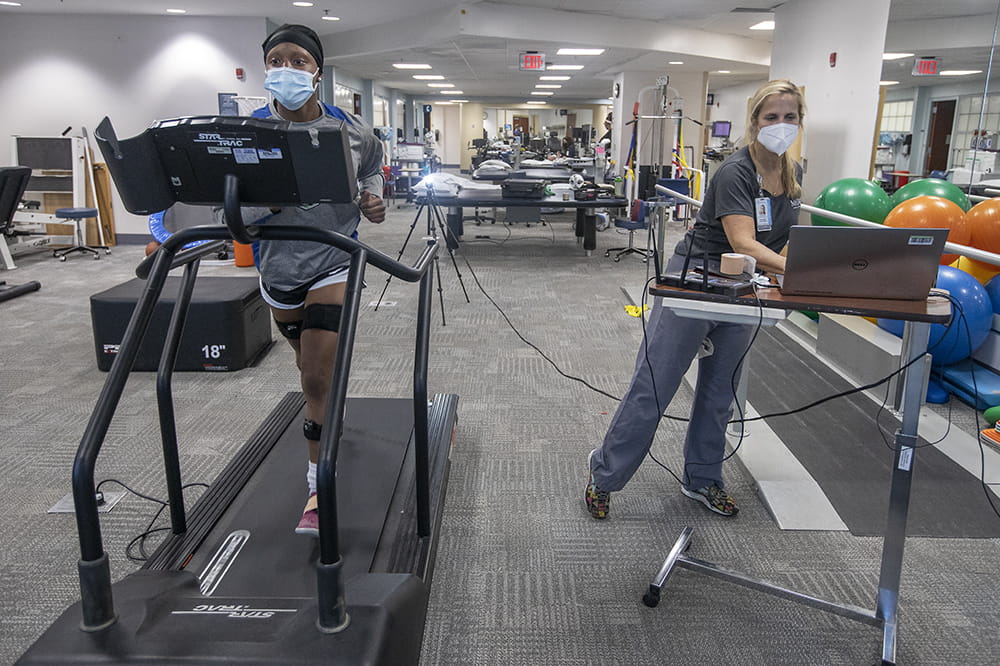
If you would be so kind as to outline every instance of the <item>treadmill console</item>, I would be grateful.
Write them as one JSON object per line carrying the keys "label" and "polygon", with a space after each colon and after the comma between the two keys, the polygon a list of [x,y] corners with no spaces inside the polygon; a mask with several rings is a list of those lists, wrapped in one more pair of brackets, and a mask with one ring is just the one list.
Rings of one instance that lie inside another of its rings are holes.
{"label": "treadmill console", "polygon": [[223,116],[197,116],[158,121],[141,134],[129,139],[118,140],[108,117],[98,126],[95,136],[126,208],[134,214],[149,214],[167,209],[176,202],[200,205],[222,205],[225,175],[235,175],[239,181],[239,202],[251,206],[277,206],[322,203],[349,203],[356,197],[358,190],[345,126],[303,129],[286,120]]}

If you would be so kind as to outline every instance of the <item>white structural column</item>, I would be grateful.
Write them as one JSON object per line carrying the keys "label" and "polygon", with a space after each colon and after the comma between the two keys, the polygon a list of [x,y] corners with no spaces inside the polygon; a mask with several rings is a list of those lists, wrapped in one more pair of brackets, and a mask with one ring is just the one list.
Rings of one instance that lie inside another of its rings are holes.
{"label": "white structural column", "polygon": [[807,104],[806,128],[803,149],[806,171],[803,184],[803,201],[812,201],[825,186],[838,179],[849,177],[867,178],[876,123],[881,68],[890,0],[793,0],[776,8],[770,78],[787,78],[804,87]]}
{"label": "white structural column", "polygon": [[[632,126],[625,124],[632,120],[635,103],[641,94],[641,115],[658,115],[660,111],[656,90],[643,90],[647,88],[654,88],[661,77],[669,77],[668,100],[672,103],[666,115],[684,114],[683,127],[685,146],[692,147],[686,151],[686,157],[692,167],[700,166],[703,147],[703,128],[697,123],[703,123],[706,116],[707,74],[703,73],[672,74],[666,65],[662,71],[622,72],[616,75],[614,83],[619,87],[619,96],[613,99],[613,141],[612,154],[617,166],[616,173],[621,176],[632,133]],[[653,119],[640,119],[640,140],[639,165],[650,165],[660,157],[653,154],[653,131],[655,124]],[[676,132],[676,121],[665,121],[662,164],[667,166],[671,162],[670,152]],[[693,154],[695,163],[690,163]]]}

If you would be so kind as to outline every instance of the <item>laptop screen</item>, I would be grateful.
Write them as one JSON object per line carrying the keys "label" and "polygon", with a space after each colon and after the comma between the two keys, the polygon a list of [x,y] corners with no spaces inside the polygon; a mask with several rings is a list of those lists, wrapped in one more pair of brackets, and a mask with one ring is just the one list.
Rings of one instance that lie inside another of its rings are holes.
{"label": "laptop screen", "polygon": [[790,231],[785,273],[781,286],[782,293],[787,295],[914,300],[924,300],[935,283],[940,259],[949,230],[920,228],[793,226]]}

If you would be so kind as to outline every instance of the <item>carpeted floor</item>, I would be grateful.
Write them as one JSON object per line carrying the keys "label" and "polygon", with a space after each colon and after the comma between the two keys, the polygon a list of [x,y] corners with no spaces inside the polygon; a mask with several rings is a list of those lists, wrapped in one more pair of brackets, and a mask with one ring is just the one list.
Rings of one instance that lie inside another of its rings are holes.
{"label": "carpeted floor", "polygon": [[[722,519],[681,495],[670,474],[648,462],[625,489],[613,496],[610,520],[595,522],[583,508],[587,453],[599,442],[617,404],[554,368],[617,396],[625,389],[641,334],[639,320],[625,314],[622,285],[641,290],[647,267],[633,256],[614,263],[602,250],[627,243],[614,229],[598,233],[598,252],[588,259],[573,238],[571,214],[552,215],[548,225],[468,225],[457,262],[471,302],[467,304],[450,259],[439,264],[446,327],[436,292],[429,390],[460,395],[459,420],[422,656],[423,665],[727,664],[868,664],[878,660],[881,633],[869,627],[687,571],[675,573],[657,610],[644,607],[641,596],[683,526],[696,528],[690,554],[827,599],[873,607],[882,539],[841,532],[781,532],[755,494],[754,481],[735,460],[727,466],[727,484],[743,509],[735,519]],[[69,491],[69,471],[77,444],[105,377],[95,365],[88,297],[130,278],[142,248],[121,246],[98,262],[80,256],[61,263],[43,254],[21,257],[18,270],[0,276],[10,282],[41,281],[41,291],[0,304],[3,368],[0,372],[0,533],[5,541],[0,569],[0,663],[11,663],[78,593],[75,564],[79,554],[73,517],[45,512]],[[905,664],[998,664],[1000,539],[908,538],[902,581],[898,661]],[[279,341],[256,367],[230,373],[179,373],[174,381],[185,481],[210,481],[281,395],[298,388],[292,353]],[[371,269],[349,387],[353,395],[406,396],[411,368],[411,325],[416,288],[393,280],[377,313],[371,305],[385,285],[384,274]],[[132,377],[98,463],[97,478],[114,478],[155,497],[163,494],[152,372]],[[116,579],[137,567],[125,558],[126,545],[147,526],[157,506],[130,495],[101,520]],[[385,225],[362,227],[362,239],[395,256],[416,212],[410,207],[393,209]],[[681,425],[665,420],[655,443],[657,458],[677,470]],[[203,275],[253,275],[253,270],[205,265]],[[669,412],[686,414],[691,392],[682,387]],[[498,306],[520,334],[551,359],[551,363],[518,337],[498,310]],[[414,258],[422,245],[412,240],[406,257]]]}

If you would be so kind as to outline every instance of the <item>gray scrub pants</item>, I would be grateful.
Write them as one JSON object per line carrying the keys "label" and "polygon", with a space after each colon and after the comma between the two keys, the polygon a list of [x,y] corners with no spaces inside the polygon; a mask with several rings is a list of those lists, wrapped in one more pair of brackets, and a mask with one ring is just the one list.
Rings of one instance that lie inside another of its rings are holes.
{"label": "gray scrub pants", "polygon": [[[681,317],[662,305],[660,298],[655,298],[646,327],[646,336],[639,350],[631,383],[614,416],[600,448],[596,449],[591,458],[591,466],[597,488],[609,492],[621,490],[634,474],[650,449],[660,413],[668,407],[684,375],[706,338],[715,349],[712,354],[699,359],[697,383],[684,445],[685,469],[682,478],[686,488],[693,490],[714,484],[723,487],[721,459],[725,456],[725,431],[733,411],[734,389],[742,369],[740,362],[750,341],[755,326]],[[680,270],[684,258],[674,254],[667,266],[668,271]]]}

